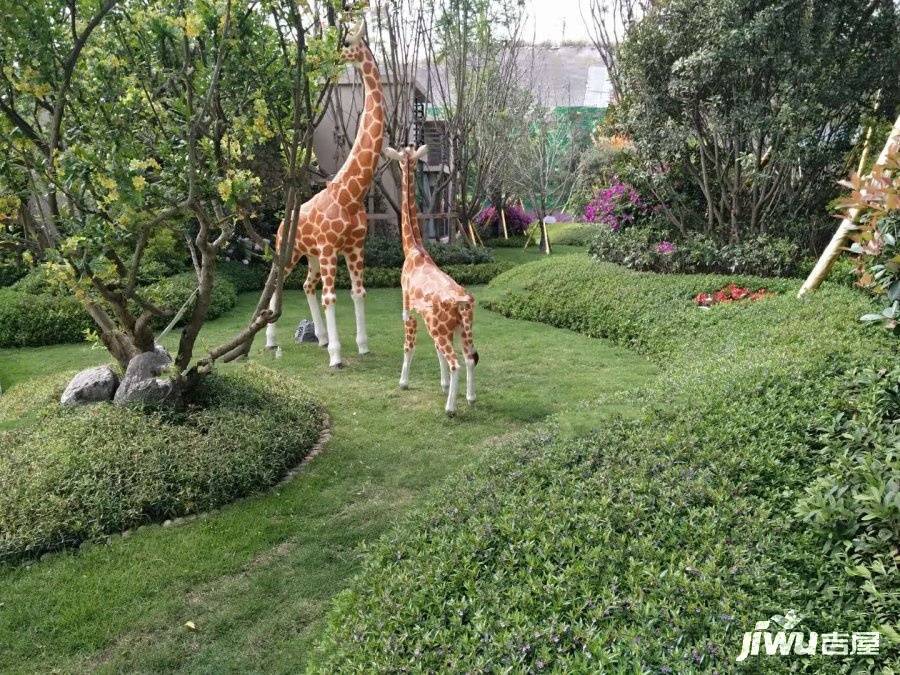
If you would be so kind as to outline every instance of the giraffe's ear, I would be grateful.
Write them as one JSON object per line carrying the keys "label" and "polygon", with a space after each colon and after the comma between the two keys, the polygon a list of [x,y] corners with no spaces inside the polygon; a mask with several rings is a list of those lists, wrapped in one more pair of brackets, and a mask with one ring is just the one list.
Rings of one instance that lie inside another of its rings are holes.
{"label": "giraffe's ear", "polygon": [[402,154],[398,151],[390,147],[386,146],[383,151],[384,156],[389,160],[398,161],[402,160]]}
{"label": "giraffe's ear", "polygon": [[413,157],[416,161],[420,159],[426,155],[428,151],[428,145],[422,145],[414,152]]}

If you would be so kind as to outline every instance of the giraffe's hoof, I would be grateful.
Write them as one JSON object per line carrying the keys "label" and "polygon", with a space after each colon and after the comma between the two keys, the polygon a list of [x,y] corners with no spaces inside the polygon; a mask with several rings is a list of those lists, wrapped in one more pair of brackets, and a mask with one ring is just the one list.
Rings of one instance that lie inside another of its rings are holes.
{"label": "giraffe's hoof", "polygon": [[319,345],[320,348],[327,348],[328,346],[328,342],[326,341],[324,342],[320,342]]}
{"label": "giraffe's hoof", "polygon": [[469,399],[469,398],[466,399],[468,404],[472,407],[475,403],[476,402],[476,398],[472,397],[474,398]]}
{"label": "giraffe's hoof", "polygon": [[409,387],[408,383],[401,382],[398,387],[402,390],[407,390],[410,388]]}
{"label": "giraffe's hoof", "polygon": [[447,410],[446,413],[447,417],[452,418],[454,418],[456,415],[456,411],[454,410]]}
{"label": "giraffe's hoof", "polygon": [[265,353],[274,355],[277,351],[279,346],[275,345],[268,345],[264,347],[264,351]]}
{"label": "giraffe's hoof", "polygon": [[339,370],[344,368],[344,364],[341,360],[335,364],[329,364],[331,365],[329,367],[333,370]]}
{"label": "giraffe's hoof", "polygon": [[359,356],[364,356],[370,354],[370,350],[367,348],[363,348],[365,349],[360,349],[358,352]]}

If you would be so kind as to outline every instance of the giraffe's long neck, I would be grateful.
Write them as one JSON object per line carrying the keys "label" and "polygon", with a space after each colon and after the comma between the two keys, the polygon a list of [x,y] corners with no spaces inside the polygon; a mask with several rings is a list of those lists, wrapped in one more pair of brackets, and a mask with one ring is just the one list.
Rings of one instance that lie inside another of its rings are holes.
{"label": "giraffe's long neck", "polygon": [[365,98],[364,111],[360,119],[354,143],[345,161],[332,182],[347,189],[354,200],[361,202],[370,188],[382,148],[384,127],[384,99],[379,72],[374,57],[368,47],[363,46],[364,59],[360,66],[364,86]]}
{"label": "giraffe's long neck", "polygon": [[402,180],[401,207],[401,230],[404,255],[408,255],[411,250],[419,249],[424,253],[425,251],[418,222],[418,218],[416,202],[415,181],[416,160],[404,154],[401,167]]}

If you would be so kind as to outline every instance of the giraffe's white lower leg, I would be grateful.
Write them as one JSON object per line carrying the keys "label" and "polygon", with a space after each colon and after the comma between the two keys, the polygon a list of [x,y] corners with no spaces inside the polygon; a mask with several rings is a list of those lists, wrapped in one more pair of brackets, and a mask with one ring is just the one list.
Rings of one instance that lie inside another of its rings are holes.
{"label": "giraffe's white lower leg", "polygon": [[319,346],[324,347],[328,345],[328,334],[326,330],[318,300],[315,292],[305,294],[307,299]]}
{"label": "giraffe's white lower leg", "polygon": [[359,295],[353,294],[353,298],[356,322],[356,340],[359,354],[363,355],[369,353],[365,312],[365,295],[363,293]]}
{"label": "giraffe's white lower leg", "polygon": [[[277,347],[277,333],[276,322],[274,321],[267,325],[266,330],[266,349],[273,350]],[[278,303],[274,293],[269,304],[269,309],[274,312],[277,309]]]}
{"label": "giraffe's white lower leg", "polygon": [[409,384],[409,373],[415,349],[415,347],[404,352],[404,356],[399,384],[401,389],[407,389]]}
{"label": "giraffe's white lower leg", "polygon": [[448,391],[449,381],[449,374],[447,361],[442,353],[437,349],[437,353],[440,370],[440,383],[442,391],[446,393]]}
{"label": "giraffe's white lower leg", "polygon": [[465,362],[466,364],[466,398],[469,404],[476,402],[475,385],[475,363],[474,359],[466,358]]}
{"label": "giraffe's white lower leg", "polygon": [[455,413],[456,409],[456,400],[458,392],[459,368],[458,367],[450,369],[448,397],[445,408],[446,412],[451,415]]}
{"label": "giraffe's white lower leg", "polygon": [[340,351],[341,347],[338,337],[336,319],[336,309],[333,300],[325,307],[325,314],[328,342],[328,350],[330,358],[330,366],[336,367],[341,365],[341,355]]}

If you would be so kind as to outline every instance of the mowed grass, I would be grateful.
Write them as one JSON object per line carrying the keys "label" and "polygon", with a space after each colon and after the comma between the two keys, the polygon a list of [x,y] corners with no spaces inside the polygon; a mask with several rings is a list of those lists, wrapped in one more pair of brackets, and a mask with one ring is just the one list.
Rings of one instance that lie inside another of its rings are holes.
{"label": "mowed grass", "polygon": [[[579,401],[609,399],[608,411],[621,411],[615,392],[640,386],[654,376],[654,368],[643,358],[604,342],[543,325],[507,319],[482,309],[476,310],[475,339],[482,360],[478,367],[478,403],[470,409],[462,397],[457,418],[445,418],[433,346],[421,325],[409,392],[397,389],[403,337],[398,289],[370,290],[367,305],[372,353],[362,358],[355,354],[352,302],[346,292],[339,293],[337,311],[347,367],[333,373],[327,366],[327,353],[314,345],[295,345],[290,338],[295,326],[309,312],[301,292],[287,292],[284,317],[279,328],[285,356],[269,363],[317,393],[330,412],[334,434],[327,447],[297,478],[273,491],[235,503],[201,519],[177,527],[145,526],[130,536],[49,557],[30,566],[0,568],[0,672],[92,671],[295,672],[305,664],[329,601],[357,569],[364,543],[378,537],[433,485],[480,454],[488,443],[559,412],[574,425]],[[16,383],[51,372],[82,368],[107,360],[105,352],[84,344],[0,351],[0,385],[11,396]],[[198,352],[242,326],[256,301],[252,294],[241,296],[237,308],[205,328]],[[266,359],[258,339],[253,359]]]}

